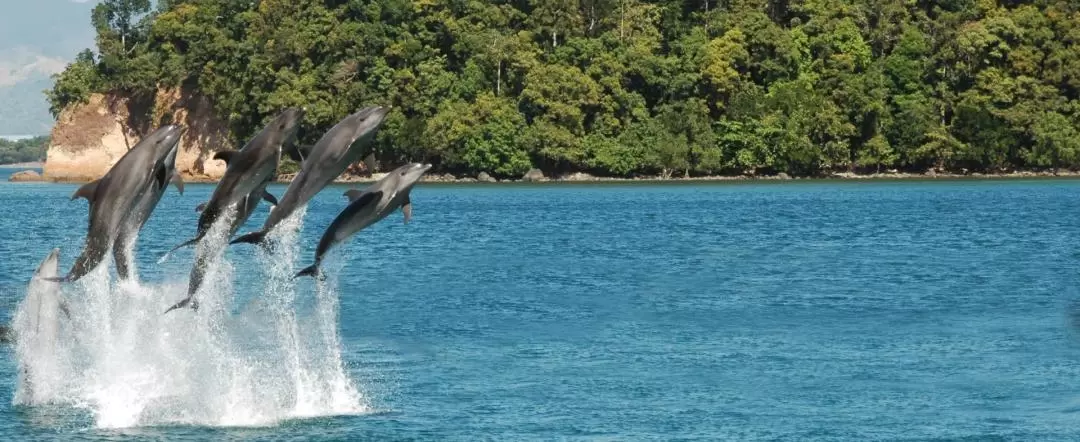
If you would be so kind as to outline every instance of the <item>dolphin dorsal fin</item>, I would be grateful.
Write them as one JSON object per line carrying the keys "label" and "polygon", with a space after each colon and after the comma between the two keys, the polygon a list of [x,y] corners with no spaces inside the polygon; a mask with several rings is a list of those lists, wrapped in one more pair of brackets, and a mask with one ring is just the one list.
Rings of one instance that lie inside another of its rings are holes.
{"label": "dolphin dorsal fin", "polygon": [[227,166],[237,153],[237,151],[233,151],[229,150],[230,151],[222,151],[216,152],[212,158],[224,161]]}
{"label": "dolphin dorsal fin", "polygon": [[350,203],[362,197],[366,192],[362,190],[358,189],[350,189],[343,194],[348,198]]}
{"label": "dolphin dorsal fin", "polygon": [[178,171],[174,171],[174,173],[171,179],[172,182],[176,187],[181,195],[183,195],[184,189],[184,182],[182,177]]}
{"label": "dolphin dorsal fin", "polygon": [[78,189],[71,195],[71,200],[81,197],[86,199],[90,202],[93,202],[94,194],[98,185],[100,182],[100,180],[96,180],[85,184]]}
{"label": "dolphin dorsal fin", "polygon": [[407,224],[411,220],[412,214],[412,210],[411,201],[408,195],[406,194],[404,202],[402,206],[402,211],[404,215],[404,223]]}

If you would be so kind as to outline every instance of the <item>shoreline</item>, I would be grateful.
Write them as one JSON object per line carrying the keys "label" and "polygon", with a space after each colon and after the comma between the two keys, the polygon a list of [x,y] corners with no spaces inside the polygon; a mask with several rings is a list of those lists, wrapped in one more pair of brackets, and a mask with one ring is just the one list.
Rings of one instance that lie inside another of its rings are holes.
{"label": "shoreline", "polygon": [[[771,175],[723,175],[692,177],[671,177],[649,176],[628,178],[614,177],[598,177],[579,173],[562,177],[534,179],[509,179],[489,181],[482,181],[472,177],[458,177],[448,174],[425,175],[420,181],[425,183],[446,184],[496,184],[617,183],[681,183],[704,182],[746,182],[825,181],[880,181],[955,180],[999,180],[1022,179],[1080,179],[1080,172],[1062,171],[1055,173],[1047,171],[1018,171],[1005,173],[886,173],[858,174],[846,172],[819,176],[792,177],[785,174]],[[365,184],[374,182],[386,174],[378,173],[371,176],[344,176],[334,180],[332,184]],[[42,178],[36,182],[63,184],[79,184],[89,182],[89,179],[56,179]],[[214,184],[219,180],[203,176],[184,177],[185,183],[202,184]],[[292,176],[287,175],[273,180],[273,184],[287,184],[291,182]],[[22,165],[0,165],[0,168],[13,169],[31,169]]]}
{"label": "shoreline", "polygon": [[25,162],[23,163],[18,163],[0,164],[0,169],[44,169],[44,162]]}

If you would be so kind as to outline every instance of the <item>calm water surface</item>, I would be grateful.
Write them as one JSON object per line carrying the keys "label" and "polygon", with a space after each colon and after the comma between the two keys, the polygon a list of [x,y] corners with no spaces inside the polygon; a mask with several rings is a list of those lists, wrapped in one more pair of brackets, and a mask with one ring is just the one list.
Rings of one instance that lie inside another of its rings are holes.
{"label": "calm water surface", "polygon": [[[1080,181],[1035,181],[847,182],[645,185],[464,186],[420,184],[413,192],[414,222],[403,226],[399,212],[360,234],[340,253],[341,331],[347,370],[377,411],[366,415],[295,420],[264,428],[160,427],[101,431],[86,415],[62,408],[11,407],[15,378],[12,352],[6,348],[0,366],[0,440],[205,438],[327,440],[565,439],[856,440],[1080,440],[1080,333],[1080,296],[1076,269]],[[82,244],[87,214],[85,201],[68,201],[75,185],[2,182],[0,196],[0,305],[6,318],[23,295],[31,273],[50,248],[62,247],[61,268],[67,270]],[[213,186],[190,184],[182,197],[171,188],[143,231],[137,250],[142,280],[186,282],[191,253],[157,264],[160,254],[195,231],[195,205],[207,199]],[[344,205],[342,185],[325,189],[306,212],[302,265],[306,264],[320,232]],[[255,265],[247,249],[229,249],[238,274]],[[244,230],[257,227],[267,216],[263,205]]]}

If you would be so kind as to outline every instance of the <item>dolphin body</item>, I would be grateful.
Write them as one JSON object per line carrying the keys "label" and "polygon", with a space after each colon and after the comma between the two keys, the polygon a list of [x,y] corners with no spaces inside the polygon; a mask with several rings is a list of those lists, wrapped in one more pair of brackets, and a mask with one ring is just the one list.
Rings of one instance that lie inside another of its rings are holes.
{"label": "dolphin body", "polygon": [[243,243],[264,243],[266,235],[294,212],[308,203],[308,201],[340,175],[347,167],[362,158],[366,147],[371,143],[390,108],[381,106],[371,106],[360,110],[342,120],[325,133],[312,148],[309,155],[303,161],[301,169],[286,190],[279,203],[271,211],[261,230],[243,235],[233,240],[230,244]]}
{"label": "dolphin body", "polygon": [[132,216],[137,206],[144,202],[148,208],[153,197],[143,201],[144,194],[152,189],[164,189],[170,179],[176,179],[178,188],[182,186],[182,180],[176,175],[170,177],[166,163],[174,161],[179,140],[184,130],[179,126],[166,124],[144,138],[127,152],[101,179],[85,184],[72,195],[71,199],[82,197],[89,201],[89,227],[83,250],[66,276],[50,278],[55,281],[74,282],[95,269],[104,259],[110,249],[121,235],[128,235],[137,230],[141,216]]}
{"label": "dolphin body", "polygon": [[[128,264],[134,261],[127,256],[132,249],[132,245],[138,233],[149,218],[164,194],[167,186],[159,185],[155,180],[137,201],[129,219],[123,224],[113,244],[113,253],[117,274],[120,279],[128,279],[132,276]],[[184,183],[176,171],[175,161],[179,148],[171,150],[162,164],[165,169],[165,175],[171,177],[181,195],[183,194]]]}
{"label": "dolphin body", "polygon": [[15,402],[31,404],[45,401],[47,384],[52,380],[57,359],[57,347],[61,313],[70,319],[70,315],[65,301],[61,296],[59,283],[49,279],[57,276],[59,249],[55,247],[41,263],[35,272],[29,284],[26,296],[18,308],[13,319],[13,327],[16,337],[16,349],[19,368]]}
{"label": "dolphin body", "polygon": [[[173,248],[170,252],[202,240],[216,221],[226,214],[231,207],[237,207],[237,212],[230,224],[226,238],[230,237],[251,215],[262,198],[275,205],[278,201],[265,189],[274,177],[279,164],[283,146],[299,155],[298,149],[294,143],[299,125],[305,113],[301,108],[288,108],[268,124],[239,151],[220,151],[213,157],[227,162],[226,171],[208,202],[201,206],[201,210],[196,237]],[[189,305],[197,311],[198,305],[193,296],[201,286],[208,266],[217,249],[212,250],[203,249],[198,252],[189,280],[188,297],[169,308],[166,312]]]}
{"label": "dolphin body", "polygon": [[404,222],[408,223],[412,215],[410,195],[411,190],[424,173],[431,168],[432,164],[411,163],[399,167],[378,181],[362,190],[351,189],[344,194],[352,201],[331,223],[321,238],[317,247],[314,264],[302,270],[293,277],[306,276],[319,277],[319,266],[325,254],[329,249],[367,227],[381,220],[400,207],[404,215]]}

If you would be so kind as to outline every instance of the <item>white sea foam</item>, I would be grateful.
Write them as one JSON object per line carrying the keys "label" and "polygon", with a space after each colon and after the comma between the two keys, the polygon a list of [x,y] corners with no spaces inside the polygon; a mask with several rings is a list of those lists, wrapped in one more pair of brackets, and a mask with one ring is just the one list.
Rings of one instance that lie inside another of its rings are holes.
{"label": "white sea foam", "polygon": [[[215,247],[216,264],[210,266],[197,297],[200,310],[180,309],[162,315],[168,306],[186,296],[188,273],[171,275],[161,284],[113,281],[104,265],[77,282],[61,286],[70,303],[71,319],[65,320],[55,350],[43,359],[34,348],[17,348],[19,363],[38,373],[34,400],[21,393],[28,387],[20,380],[14,402],[22,405],[62,404],[89,409],[98,428],[110,428],[178,424],[217,426],[262,426],[293,418],[366,413],[370,408],[361,391],[345,371],[338,332],[338,290],[331,284],[319,282],[313,295],[309,290],[298,296],[294,265],[298,233],[305,210],[299,210],[277,228],[270,238],[276,249],[269,254],[258,247],[250,271],[260,272],[259,286],[247,288],[258,298],[232,313],[237,290],[233,283],[234,269],[224,245],[224,219],[213,227],[199,247]],[[310,304],[310,309],[297,308],[297,304]]]}

